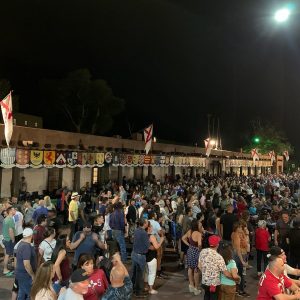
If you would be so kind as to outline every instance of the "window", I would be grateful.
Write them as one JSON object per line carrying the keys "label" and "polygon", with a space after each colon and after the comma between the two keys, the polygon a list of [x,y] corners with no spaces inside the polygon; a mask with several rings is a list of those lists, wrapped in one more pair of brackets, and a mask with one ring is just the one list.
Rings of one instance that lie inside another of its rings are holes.
{"label": "window", "polygon": [[94,169],[93,167],[92,176],[92,180],[93,184],[97,183],[98,181],[98,169],[96,166]]}

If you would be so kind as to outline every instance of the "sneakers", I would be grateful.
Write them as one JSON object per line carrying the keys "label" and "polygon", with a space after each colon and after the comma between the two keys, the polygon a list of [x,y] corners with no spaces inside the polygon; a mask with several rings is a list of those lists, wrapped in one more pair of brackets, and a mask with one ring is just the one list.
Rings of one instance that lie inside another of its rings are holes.
{"label": "sneakers", "polygon": [[158,294],[158,291],[153,289],[151,289],[150,291],[149,289],[149,294],[154,295]]}
{"label": "sneakers", "polygon": [[251,297],[249,296],[251,295],[245,292],[239,292],[238,295],[239,296],[247,298]]}
{"label": "sneakers", "polygon": [[195,286],[189,285],[189,292],[194,293],[195,288],[193,287]]}
{"label": "sneakers", "polygon": [[194,288],[194,294],[195,296],[199,295],[202,291],[196,288]]}

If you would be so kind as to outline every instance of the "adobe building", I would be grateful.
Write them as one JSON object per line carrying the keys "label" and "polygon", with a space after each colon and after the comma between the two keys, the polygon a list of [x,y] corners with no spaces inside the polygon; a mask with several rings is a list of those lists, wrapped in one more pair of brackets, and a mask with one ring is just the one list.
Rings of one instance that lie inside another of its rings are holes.
{"label": "adobe building", "polygon": [[153,143],[151,152],[145,156],[144,145],[141,135],[137,134],[131,139],[123,139],[119,137],[106,137],[51,130],[36,127],[16,126],[15,125],[9,149],[6,145],[3,125],[0,125],[0,138],[2,145],[0,152],[0,185],[1,197],[5,197],[19,194],[20,182],[22,175],[26,178],[28,193],[37,192],[41,195],[44,190],[52,191],[65,186],[73,190],[78,190],[87,183],[101,183],[109,180],[121,182],[124,175],[128,179],[143,179],[150,178],[163,179],[167,174],[171,176],[189,174],[194,175],[207,173],[217,175],[228,173],[240,175],[253,175],[283,172],[283,156],[278,156],[272,166],[269,156],[260,155],[260,159],[254,162],[250,154],[223,150],[212,150],[210,157],[206,157],[204,148],[161,143]]}

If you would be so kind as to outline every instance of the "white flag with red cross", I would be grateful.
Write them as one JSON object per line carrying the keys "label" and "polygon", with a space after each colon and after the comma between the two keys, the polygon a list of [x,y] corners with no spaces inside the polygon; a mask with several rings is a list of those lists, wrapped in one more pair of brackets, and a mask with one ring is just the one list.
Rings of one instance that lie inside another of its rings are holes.
{"label": "white flag with red cross", "polygon": [[283,154],[285,157],[286,161],[290,160],[289,159],[289,153],[286,149],[284,152],[283,150]]}
{"label": "white flag with red cross", "polygon": [[251,150],[251,155],[253,159],[254,163],[256,160],[259,160],[258,150],[255,148]]}
{"label": "white flag with red cross", "polygon": [[275,154],[274,150],[272,151],[271,151],[268,153],[271,160],[271,164],[273,165],[273,163],[275,160]]}
{"label": "white flag with red cross", "polygon": [[0,102],[1,108],[4,124],[4,130],[6,142],[8,147],[12,136],[13,130],[13,124],[12,105],[12,99],[11,92]]}
{"label": "white flag with red cross", "polygon": [[150,125],[150,126],[144,129],[144,133],[145,147],[146,154],[148,154],[151,148],[152,144],[153,128],[153,124]]}
{"label": "white flag with red cross", "polygon": [[213,147],[213,146],[212,142],[210,138],[208,138],[204,140],[205,147],[206,151],[206,156],[209,157],[212,149]]}

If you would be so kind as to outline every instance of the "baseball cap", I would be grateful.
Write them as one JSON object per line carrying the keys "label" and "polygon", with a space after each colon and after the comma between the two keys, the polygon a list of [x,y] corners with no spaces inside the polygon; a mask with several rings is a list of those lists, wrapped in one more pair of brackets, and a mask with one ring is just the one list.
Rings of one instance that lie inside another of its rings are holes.
{"label": "baseball cap", "polygon": [[211,235],[208,240],[209,244],[210,247],[214,247],[218,246],[221,239],[219,236],[215,235]]}
{"label": "baseball cap", "polygon": [[23,237],[28,237],[33,235],[33,230],[30,228],[25,228],[23,232]]}
{"label": "baseball cap", "polygon": [[76,283],[84,281],[89,279],[89,277],[86,272],[86,271],[82,269],[78,269],[74,271],[71,276],[70,279],[72,283]]}
{"label": "baseball cap", "polygon": [[79,196],[78,192],[73,192],[71,196],[71,199],[73,199],[77,197],[78,196]]}
{"label": "baseball cap", "polygon": [[270,255],[274,256],[278,256],[283,254],[284,252],[284,250],[277,246],[272,246],[274,247],[271,247],[270,251]]}

